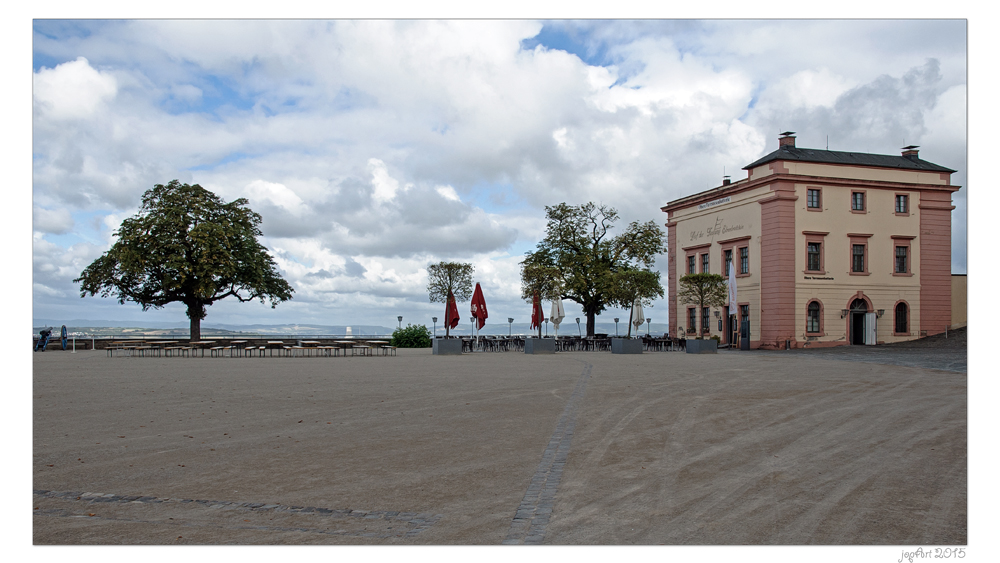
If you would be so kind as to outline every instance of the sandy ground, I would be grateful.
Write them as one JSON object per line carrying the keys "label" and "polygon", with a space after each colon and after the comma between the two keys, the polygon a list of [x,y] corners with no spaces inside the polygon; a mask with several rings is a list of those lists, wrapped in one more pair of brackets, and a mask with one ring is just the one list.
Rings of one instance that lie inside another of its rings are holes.
{"label": "sandy ground", "polygon": [[[666,352],[629,356],[581,352],[542,356],[507,353],[436,357],[427,350],[401,350],[395,358],[108,358],[104,352],[50,352],[34,354],[33,419],[33,528],[35,544],[495,544],[537,540],[546,544],[967,544],[967,380],[966,373],[835,359],[835,355],[724,352],[711,356]],[[535,536],[524,537],[515,521],[530,504]],[[533,484],[544,481],[554,495],[549,505]]]}

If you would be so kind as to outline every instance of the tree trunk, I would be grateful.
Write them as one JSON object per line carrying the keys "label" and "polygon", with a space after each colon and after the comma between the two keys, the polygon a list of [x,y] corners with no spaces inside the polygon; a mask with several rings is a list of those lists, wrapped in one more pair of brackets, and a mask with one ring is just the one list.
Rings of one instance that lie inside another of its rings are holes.
{"label": "tree trunk", "polygon": [[586,312],[587,320],[587,336],[592,337],[595,335],[595,313],[591,312]]}
{"label": "tree trunk", "polygon": [[450,334],[450,319],[448,319],[448,306],[449,304],[447,298],[446,301],[446,309],[444,317],[444,322],[446,329],[446,338],[449,338]]}
{"label": "tree trunk", "polygon": [[190,320],[190,342],[201,341],[200,326],[200,322],[206,315],[205,306],[199,302],[189,302],[188,304],[187,315]]}
{"label": "tree trunk", "polygon": [[192,342],[201,341],[200,330],[200,325],[201,319],[194,317],[190,317],[190,341]]}

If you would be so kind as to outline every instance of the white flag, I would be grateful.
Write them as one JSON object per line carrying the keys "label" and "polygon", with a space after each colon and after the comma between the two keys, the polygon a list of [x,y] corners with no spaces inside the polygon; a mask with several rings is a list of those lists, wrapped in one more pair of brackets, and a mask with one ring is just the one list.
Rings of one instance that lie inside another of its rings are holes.
{"label": "white flag", "polygon": [[729,315],[737,315],[737,287],[735,273],[735,260],[729,264],[728,286],[729,308]]}

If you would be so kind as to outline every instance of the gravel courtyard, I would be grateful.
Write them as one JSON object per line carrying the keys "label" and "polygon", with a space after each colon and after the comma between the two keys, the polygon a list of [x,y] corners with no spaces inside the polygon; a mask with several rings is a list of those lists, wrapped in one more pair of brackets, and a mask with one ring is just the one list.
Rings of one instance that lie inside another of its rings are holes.
{"label": "gravel courtyard", "polygon": [[35,544],[343,544],[366,545],[466,544],[768,544],[967,544],[967,379],[964,363],[915,364],[912,349],[883,347],[870,352],[856,348],[842,351],[722,352],[714,356],[661,352],[630,356],[588,352],[535,356],[516,353],[481,353],[452,357],[432,356],[429,350],[401,350],[395,358],[108,358],[103,351],[36,353],[33,358],[33,532]]}

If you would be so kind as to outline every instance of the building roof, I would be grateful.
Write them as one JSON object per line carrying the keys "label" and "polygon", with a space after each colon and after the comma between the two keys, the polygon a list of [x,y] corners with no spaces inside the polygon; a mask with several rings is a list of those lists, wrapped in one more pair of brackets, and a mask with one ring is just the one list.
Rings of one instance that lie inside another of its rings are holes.
{"label": "building roof", "polygon": [[879,167],[953,173],[957,171],[919,159],[915,156],[899,156],[800,148],[792,146],[781,146],[779,149],[742,168],[746,170],[774,161],[781,160]]}

